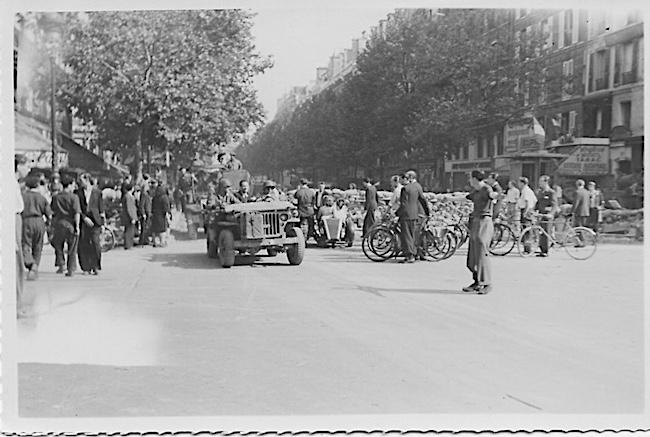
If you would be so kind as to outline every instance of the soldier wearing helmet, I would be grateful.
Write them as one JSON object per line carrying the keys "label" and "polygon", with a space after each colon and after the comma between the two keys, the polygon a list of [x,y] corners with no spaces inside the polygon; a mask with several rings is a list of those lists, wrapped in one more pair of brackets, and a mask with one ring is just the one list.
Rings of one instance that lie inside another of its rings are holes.
{"label": "soldier wearing helmet", "polygon": [[227,205],[238,203],[241,203],[237,198],[232,191],[232,183],[227,178],[222,178],[218,184],[217,193],[210,193],[207,204],[207,208],[221,208]]}
{"label": "soldier wearing helmet", "polygon": [[264,201],[276,201],[280,200],[280,194],[274,181],[268,180],[264,183],[263,194],[261,200]]}

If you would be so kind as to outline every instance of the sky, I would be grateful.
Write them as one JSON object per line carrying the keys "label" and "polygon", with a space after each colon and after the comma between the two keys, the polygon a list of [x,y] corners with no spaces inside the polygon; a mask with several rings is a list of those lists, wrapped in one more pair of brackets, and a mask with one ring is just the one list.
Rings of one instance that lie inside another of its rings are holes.
{"label": "sky", "polygon": [[340,8],[327,7],[325,2],[323,7],[295,8],[252,9],[255,13],[253,33],[257,50],[263,55],[271,55],[274,61],[274,66],[256,78],[255,85],[258,91],[258,97],[267,113],[267,122],[276,114],[276,101],[293,86],[303,86],[315,79],[317,66],[327,66],[331,55],[351,47],[352,39],[359,37],[364,30],[369,31],[370,27],[378,24],[379,20],[386,17],[393,9],[386,7]]}

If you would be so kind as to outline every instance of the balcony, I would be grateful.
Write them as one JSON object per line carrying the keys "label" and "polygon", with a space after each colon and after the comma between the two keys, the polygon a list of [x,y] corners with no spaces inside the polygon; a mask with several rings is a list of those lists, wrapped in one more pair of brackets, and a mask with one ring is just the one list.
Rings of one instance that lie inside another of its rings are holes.
{"label": "balcony", "polygon": [[637,81],[636,74],[633,70],[628,72],[623,72],[622,75],[622,85],[631,84],[629,83],[634,83]]}
{"label": "balcony", "polygon": [[605,78],[597,78],[595,81],[595,91],[597,91],[605,89],[608,87],[608,84]]}

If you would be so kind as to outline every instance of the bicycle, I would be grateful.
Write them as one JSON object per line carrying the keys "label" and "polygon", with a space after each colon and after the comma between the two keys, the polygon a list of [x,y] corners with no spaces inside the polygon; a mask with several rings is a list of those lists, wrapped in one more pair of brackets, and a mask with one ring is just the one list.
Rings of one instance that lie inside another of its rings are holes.
{"label": "bicycle", "polygon": [[[534,254],[540,246],[540,239],[543,234],[547,239],[549,248],[554,247],[563,247],[572,258],[580,260],[585,260],[593,256],[597,248],[597,235],[592,229],[582,226],[574,227],[568,224],[570,215],[566,216],[562,229],[547,232],[539,223],[543,216],[537,213],[533,217],[533,224],[523,230],[517,242],[518,250],[521,256],[528,257]],[[555,221],[551,220],[547,220],[552,227]]]}
{"label": "bicycle", "polygon": [[497,256],[504,256],[509,254],[514,249],[519,237],[509,224],[501,220],[501,218],[497,218],[494,223],[494,231],[489,250],[490,254]]}

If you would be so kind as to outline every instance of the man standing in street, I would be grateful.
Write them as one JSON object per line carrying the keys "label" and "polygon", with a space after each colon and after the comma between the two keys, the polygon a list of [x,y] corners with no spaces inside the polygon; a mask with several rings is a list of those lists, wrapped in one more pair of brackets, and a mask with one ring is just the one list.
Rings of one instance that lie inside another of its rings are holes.
{"label": "man standing in street", "polygon": [[395,175],[391,177],[391,181],[392,195],[389,204],[390,210],[395,214],[399,208],[400,204],[401,192],[404,185],[402,182],[405,179],[403,175]]}
{"label": "man standing in street", "polygon": [[234,193],[235,197],[242,203],[246,203],[250,201],[250,185],[248,181],[246,179],[242,179],[239,183],[239,189],[238,191]]}
{"label": "man standing in street", "polygon": [[[533,191],[529,186],[529,182],[528,178],[523,176],[519,178],[518,183],[520,194],[517,206],[520,211],[520,215],[521,231],[523,232],[532,222],[532,218],[537,199]],[[530,246],[528,242],[524,240],[524,250],[526,253],[530,252]]]}
{"label": "man standing in street", "polygon": [[140,192],[140,197],[137,206],[138,214],[140,225],[139,246],[142,247],[149,244],[150,228],[152,209],[152,197],[150,194],[150,185],[148,177],[142,185]]}
{"label": "man standing in street", "polygon": [[100,190],[96,187],[96,182],[89,173],[85,173],[80,176],[79,181],[80,187],[77,192],[81,211],[80,227],[80,231],[78,243],[78,252],[79,266],[84,273],[91,273],[96,276],[101,268],[101,249],[100,238],[102,225],[104,224],[104,212],[102,194]]}
{"label": "man standing in street", "polygon": [[16,245],[15,249],[16,267],[16,291],[17,317],[24,317],[26,314],[24,298],[24,262],[22,248],[22,213],[24,209],[23,199],[19,181],[25,177],[29,173],[29,169],[27,165],[27,158],[21,154],[16,154],[15,157],[15,222],[15,235]]}
{"label": "man standing in street", "polygon": [[587,185],[587,190],[589,194],[589,217],[588,221],[587,226],[597,233],[598,231],[600,219],[600,212],[604,205],[604,201],[601,191],[596,189],[596,185],[595,181],[590,181]]}
{"label": "man standing in street", "polygon": [[326,186],[325,182],[321,181],[318,186],[318,190],[316,191],[314,200],[315,202],[314,207],[315,205],[315,211],[319,211],[320,207],[324,205],[324,201],[323,199],[326,194],[325,190]]}
{"label": "man standing in street", "polygon": [[[553,222],[554,216],[558,208],[558,204],[555,191],[550,185],[550,177],[546,175],[542,175],[539,180],[539,191],[537,195],[538,200],[535,208],[541,215],[541,220],[540,224],[544,231],[550,234]],[[540,238],[540,253],[536,255],[539,257],[548,257],[549,243],[548,238],[545,233],[541,233]]]}
{"label": "man standing in street", "polygon": [[364,180],[365,190],[365,211],[366,213],[364,218],[362,234],[362,238],[366,236],[370,228],[374,225],[375,221],[375,212],[378,206],[378,195],[377,190],[370,178],[366,177]]}
{"label": "man standing in street", "polygon": [[39,179],[34,176],[28,176],[25,181],[27,190],[23,194],[23,202],[24,208],[22,214],[23,225],[22,226],[22,245],[24,264],[28,270],[27,275],[27,280],[35,280],[38,276],[38,269],[40,263],[46,229],[46,220],[48,224],[52,214],[48,201],[41,193],[39,189]]}
{"label": "man standing in street", "polygon": [[590,211],[590,199],[589,192],[585,188],[585,181],[579,178],[576,182],[576,186],[575,199],[573,204],[572,211],[574,218],[574,227],[582,226],[586,226]]}
{"label": "man standing in street", "polygon": [[466,292],[475,292],[479,294],[485,294],[491,290],[491,270],[489,262],[489,246],[491,242],[494,230],[492,221],[493,201],[497,195],[488,184],[484,182],[484,176],[481,171],[475,170],[471,172],[470,184],[474,191],[466,197],[473,202],[473,209],[470,219],[470,227],[469,246],[467,256],[467,268],[472,272],[473,283],[462,289]]}
{"label": "man standing in street", "polygon": [[[64,272],[64,265],[67,269],[66,276],[73,276],[76,266],[76,258],[77,246],[80,230],[80,217],[81,211],[79,197],[74,193],[75,185],[74,180],[70,177],[65,175],[61,177],[63,191],[54,196],[52,202],[54,233],[52,244],[55,250],[55,265],[59,274]],[[67,259],[63,248],[67,247]]]}
{"label": "man standing in street", "polygon": [[498,174],[491,171],[486,178],[485,181],[492,189],[497,195],[493,202],[493,221],[499,218],[500,214],[502,210],[502,204],[504,196],[504,191],[497,180],[498,178]]}
{"label": "man standing in street", "polygon": [[133,187],[130,183],[125,186],[125,193],[122,198],[122,210],[121,221],[124,227],[124,249],[128,250],[133,247],[134,241],[135,226],[138,218],[135,200],[133,193]]}
{"label": "man standing in street", "polygon": [[308,181],[305,179],[301,179],[297,190],[294,195],[294,196],[297,201],[297,205],[301,226],[303,230],[306,223],[308,231],[305,240],[314,235],[314,193],[307,185]]}
{"label": "man standing in street", "polygon": [[427,217],[429,214],[429,209],[421,185],[416,181],[417,176],[415,171],[410,170],[405,174],[408,182],[401,190],[400,197],[400,205],[398,211],[401,231],[400,234],[402,247],[405,257],[402,262],[409,263],[414,263],[416,255],[424,259],[424,255],[419,253],[419,220],[420,212],[424,212]]}

